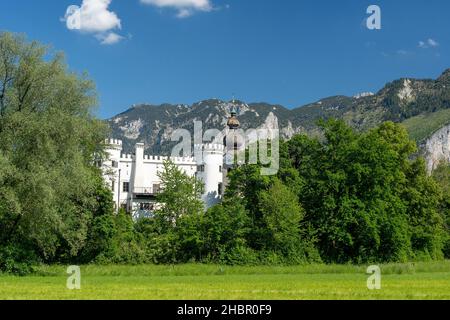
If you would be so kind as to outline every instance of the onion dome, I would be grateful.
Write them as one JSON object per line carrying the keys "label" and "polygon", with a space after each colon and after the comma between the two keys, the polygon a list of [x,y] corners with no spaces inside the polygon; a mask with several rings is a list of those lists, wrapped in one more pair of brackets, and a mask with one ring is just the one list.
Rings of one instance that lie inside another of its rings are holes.
{"label": "onion dome", "polygon": [[240,127],[240,123],[238,119],[237,118],[237,112],[235,108],[233,107],[231,110],[231,117],[228,119],[227,126],[232,130],[238,129]]}

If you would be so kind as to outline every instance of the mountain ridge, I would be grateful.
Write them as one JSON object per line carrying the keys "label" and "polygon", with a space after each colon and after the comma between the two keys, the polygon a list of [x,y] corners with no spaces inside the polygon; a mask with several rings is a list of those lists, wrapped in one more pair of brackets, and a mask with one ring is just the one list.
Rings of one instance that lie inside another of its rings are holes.
{"label": "mountain ridge", "polygon": [[[444,71],[437,79],[425,79],[403,78],[389,82],[376,93],[365,92],[352,96],[338,95],[324,98],[312,103],[289,109],[280,104],[274,104],[263,102],[256,102],[248,103],[238,100],[234,101],[243,130],[257,128],[279,128],[283,138],[288,139],[297,133],[318,134],[317,120],[332,118],[342,119],[357,130],[366,130],[386,121],[402,122],[412,118],[450,108],[450,68]],[[227,119],[230,115],[230,102],[217,99],[207,99],[191,104],[173,104],[167,103],[156,105],[143,103],[134,105],[127,110],[107,120],[111,128],[112,137],[124,140],[124,150],[131,153],[136,142],[144,142],[148,153],[168,155],[175,144],[171,139],[172,132],[177,129],[186,129],[192,132],[194,120],[203,121],[203,130],[212,129],[217,129],[221,130],[225,128]],[[440,127],[427,129],[436,132]],[[416,141],[420,144],[425,141]]]}

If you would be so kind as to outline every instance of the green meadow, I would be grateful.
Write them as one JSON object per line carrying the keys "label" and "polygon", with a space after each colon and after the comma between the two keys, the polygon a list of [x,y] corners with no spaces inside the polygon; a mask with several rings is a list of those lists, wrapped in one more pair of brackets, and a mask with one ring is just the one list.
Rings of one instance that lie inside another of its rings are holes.
{"label": "green meadow", "polygon": [[81,290],[70,290],[66,288],[67,276],[65,266],[45,266],[37,268],[33,275],[22,277],[7,275],[0,275],[0,299],[51,300],[158,300],[172,299],[183,300],[214,300],[245,299],[292,300],[343,299],[359,300],[386,299],[418,300],[425,299],[450,299],[450,261],[429,262],[381,265],[382,277],[382,290],[368,290],[367,281],[369,276],[366,272],[367,266],[336,265],[313,265],[282,267],[235,267],[212,265],[198,265],[156,266],[152,265],[132,266],[81,266]]}

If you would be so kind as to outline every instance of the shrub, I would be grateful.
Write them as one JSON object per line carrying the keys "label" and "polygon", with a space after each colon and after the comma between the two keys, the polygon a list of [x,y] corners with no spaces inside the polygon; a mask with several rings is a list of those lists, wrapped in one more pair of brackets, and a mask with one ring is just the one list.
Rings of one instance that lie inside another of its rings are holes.
{"label": "shrub", "polygon": [[245,246],[241,245],[234,248],[227,252],[224,252],[221,258],[221,263],[231,265],[256,265],[260,264],[260,260],[257,252],[254,250]]}
{"label": "shrub", "polygon": [[6,246],[0,247],[0,271],[3,272],[23,276],[33,272],[33,266],[39,262],[38,258],[32,250],[23,248],[19,246],[13,245],[8,245]]}

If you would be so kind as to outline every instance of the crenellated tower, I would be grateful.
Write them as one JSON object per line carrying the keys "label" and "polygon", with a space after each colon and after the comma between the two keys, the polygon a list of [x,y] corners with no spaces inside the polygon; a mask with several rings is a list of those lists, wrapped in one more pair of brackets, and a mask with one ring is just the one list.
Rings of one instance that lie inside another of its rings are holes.
{"label": "crenellated tower", "polygon": [[116,139],[108,139],[105,141],[106,145],[105,151],[107,154],[107,158],[103,164],[103,169],[104,179],[108,186],[109,185],[111,190],[113,194],[113,199],[117,210],[121,206],[120,195],[120,178],[121,174],[120,165],[122,156],[123,146],[123,141]]}
{"label": "crenellated tower", "polygon": [[223,183],[223,164],[224,146],[221,144],[204,144],[194,146],[196,153],[201,155],[201,161],[197,163],[197,178],[205,184],[205,192],[202,200],[205,202],[205,206],[208,208],[220,202],[222,198],[224,190]]}
{"label": "crenellated tower", "polygon": [[114,161],[119,162],[121,157],[123,147],[123,143],[121,140],[113,139],[108,139],[105,141],[106,145],[105,151],[107,152],[109,161]]}

